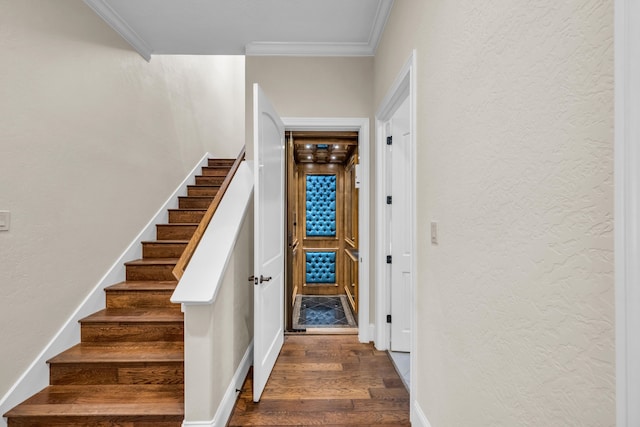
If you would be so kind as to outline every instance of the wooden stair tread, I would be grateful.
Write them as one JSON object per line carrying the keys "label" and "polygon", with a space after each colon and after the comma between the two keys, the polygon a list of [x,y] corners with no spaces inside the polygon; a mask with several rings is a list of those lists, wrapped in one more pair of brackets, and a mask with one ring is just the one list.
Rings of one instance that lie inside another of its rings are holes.
{"label": "wooden stair tread", "polygon": [[160,342],[119,342],[97,343],[80,343],[61,353],[50,359],[47,363],[55,364],[70,363],[143,363],[166,362],[184,362],[184,346],[183,342]]}
{"label": "wooden stair tread", "polygon": [[186,195],[177,198],[177,208],[168,209],[168,224],[156,224],[156,240],[141,241],[142,258],[124,263],[126,280],[105,288],[106,308],[81,319],[81,342],[49,359],[50,385],[6,413],[10,426],[27,427],[138,426],[179,427],[184,419],[184,315],[180,310],[180,305],[171,303],[170,296],[177,286],[172,270],[226,179],[237,159],[209,159],[199,175],[186,188]]}
{"label": "wooden stair tread", "polygon": [[[204,175],[200,174],[195,176],[197,182],[198,179],[204,179],[208,181],[210,180],[214,180],[215,182],[215,178],[222,178],[221,181],[225,180],[224,179],[224,176],[218,176]],[[197,183],[194,185],[198,185]]]}
{"label": "wooden stair tread", "polygon": [[[204,200],[205,199],[210,199],[212,200],[216,197],[214,196],[207,196],[197,195],[194,195],[190,196],[179,196],[179,199],[200,199]],[[186,209],[184,208],[179,208],[182,209]]]}
{"label": "wooden stair tread", "polygon": [[124,263],[125,266],[137,266],[158,265],[170,265],[178,263],[178,258],[144,258]]}
{"label": "wooden stair tread", "polygon": [[183,322],[183,313],[175,310],[158,308],[139,309],[131,308],[107,308],[99,311],[80,320],[83,323],[125,322],[136,323]]}
{"label": "wooden stair tread", "polygon": [[[188,244],[190,240],[150,240],[148,241],[143,241],[140,243],[145,244],[156,244],[160,245],[181,244]],[[195,224],[187,224],[190,225],[190,226]],[[177,225],[175,224],[170,224],[173,225]]]}
{"label": "wooden stair tread", "polygon": [[178,281],[124,281],[106,288],[104,289],[107,291],[155,291],[174,290],[177,285]]}
{"label": "wooden stair tread", "polygon": [[[196,184],[194,185],[200,185],[198,184],[197,184],[197,180],[202,179],[210,182],[211,181],[216,181],[216,179],[219,179],[221,183],[223,181],[225,177],[224,176],[220,176],[204,175],[200,174],[202,175],[197,175],[195,176],[196,180]],[[214,184],[212,185],[216,185],[218,184]]]}
{"label": "wooden stair tread", "polygon": [[183,385],[55,385],[47,387],[21,404],[10,410],[5,416],[10,417],[45,416],[124,416],[147,415],[184,415],[184,408]]}
{"label": "wooden stair tread", "polygon": [[194,184],[192,185],[188,185],[187,188],[196,188],[200,189],[204,188],[215,189],[220,189],[221,187],[221,185],[209,184]]}

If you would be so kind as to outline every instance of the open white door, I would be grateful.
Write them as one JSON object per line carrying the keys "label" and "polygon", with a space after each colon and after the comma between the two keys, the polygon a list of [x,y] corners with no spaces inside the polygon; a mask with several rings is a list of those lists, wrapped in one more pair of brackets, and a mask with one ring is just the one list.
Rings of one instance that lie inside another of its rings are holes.
{"label": "open white door", "polygon": [[284,155],[284,124],[260,87],[254,83],[254,177],[255,181],[254,194],[254,207],[255,211],[254,228],[255,239],[254,244],[254,275],[256,279],[254,289],[254,357],[253,380],[253,401],[258,402],[272,370],[284,341],[284,261],[285,257],[284,238],[284,207],[285,160]]}
{"label": "open white door", "polygon": [[409,96],[393,115],[391,122],[391,130],[393,138],[391,149],[391,192],[392,196],[391,213],[390,239],[392,259],[391,270],[391,351],[409,352],[411,347],[412,267],[412,243],[411,214],[414,202],[411,197],[412,191],[412,172],[410,154],[410,141],[411,133]]}

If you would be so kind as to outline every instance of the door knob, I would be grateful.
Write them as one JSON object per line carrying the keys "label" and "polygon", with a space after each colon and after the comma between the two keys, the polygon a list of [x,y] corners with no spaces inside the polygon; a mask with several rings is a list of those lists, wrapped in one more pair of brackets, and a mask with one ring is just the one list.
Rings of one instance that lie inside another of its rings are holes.
{"label": "door knob", "polygon": [[267,277],[265,277],[262,275],[260,275],[259,283],[266,282],[266,281],[270,281],[272,278],[271,276]]}

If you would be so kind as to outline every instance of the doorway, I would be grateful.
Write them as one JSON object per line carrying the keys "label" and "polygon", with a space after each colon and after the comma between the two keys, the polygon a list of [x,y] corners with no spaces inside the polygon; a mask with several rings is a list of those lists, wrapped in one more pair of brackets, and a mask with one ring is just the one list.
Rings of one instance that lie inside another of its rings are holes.
{"label": "doorway", "polygon": [[[408,388],[413,399],[415,395],[416,361],[415,341],[416,321],[416,257],[417,239],[416,190],[416,75],[415,71],[416,55],[414,50],[390,88],[376,113],[376,242],[376,259],[388,261],[376,263],[375,273],[376,293],[376,326],[375,347],[380,350],[399,350],[399,354],[391,355]],[[414,403],[412,399],[411,407],[413,419]]]}
{"label": "doorway", "polygon": [[[354,321],[358,326],[358,341],[363,342],[369,342],[373,336],[373,327],[370,323],[369,314],[370,310],[369,271],[369,211],[369,119],[365,118],[283,118],[287,135],[286,147],[291,132],[323,132],[346,133],[351,132],[357,134],[357,145],[353,150],[357,150],[358,158],[357,166],[354,164],[351,170],[354,186],[358,187],[358,194],[357,201],[353,200],[357,207],[357,211],[353,226],[357,233],[357,253],[351,252],[352,274],[357,283],[357,297],[354,301],[358,311],[354,316]],[[293,298],[285,296],[287,309],[293,314]],[[343,251],[343,274],[348,275],[349,271],[344,272],[346,251]],[[293,296],[293,288],[291,293],[285,291],[285,294]],[[347,296],[347,303],[352,307],[350,302]],[[293,316],[286,314],[285,319]],[[288,278],[293,271],[287,273]],[[343,291],[345,283],[341,283],[342,287]],[[285,237],[289,243],[288,236]]]}
{"label": "doorway", "polygon": [[356,317],[358,312],[358,186],[356,172],[359,160],[357,131],[290,131],[286,133],[287,184],[287,211],[286,308],[286,323],[288,331],[318,333],[357,333]]}

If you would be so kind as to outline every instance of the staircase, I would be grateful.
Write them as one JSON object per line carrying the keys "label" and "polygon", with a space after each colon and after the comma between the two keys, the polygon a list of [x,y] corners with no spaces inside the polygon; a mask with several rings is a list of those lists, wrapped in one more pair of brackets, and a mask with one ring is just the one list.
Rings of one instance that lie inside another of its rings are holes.
{"label": "staircase", "polygon": [[105,288],[106,308],[81,320],[81,343],[50,359],[50,385],[5,414],[9,427],[70,427],[75,426],[180,427],[184,418],[184,397],[183,316],[179,305],[170,303],[170,298],[177,284],[172,271],[233,164],[235,159],[209,159],[208,164],[195,179],[196,184],[188,187],[187,196],[179,198],[179,208],[168,210],[169,223],[157,225],[157,240],[141,242],[143,258],[126,263],[126,281]]}

